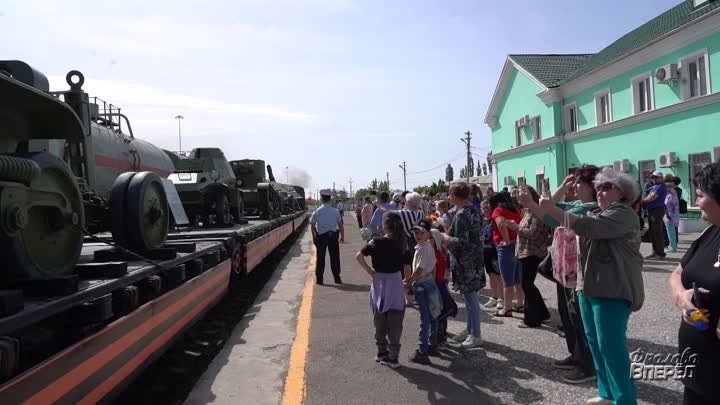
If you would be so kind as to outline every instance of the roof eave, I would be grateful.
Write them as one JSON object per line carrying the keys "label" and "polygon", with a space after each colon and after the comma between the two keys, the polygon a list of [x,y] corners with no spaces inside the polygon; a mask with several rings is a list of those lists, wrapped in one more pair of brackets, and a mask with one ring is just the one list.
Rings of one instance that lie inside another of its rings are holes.
{"label": "roof eave", "polygon": [[497,128],[497,114],[502,100],[507,89],[507,86],[512,69],[515,69],[522,73],[541,88],[545,92],[549,89],[509,56],[508,55],[496,87],[487,112],[484,121],[491,129]]}
{"label": "roof eave", "polygon": [[[560,83],[558,87],[562,87],[582,79],[593,73],[603,69],[620,61],[671,36],[711,17],[720,12],[720,8],[717,8],[690,22],[664,34],[639,47],[625,53],[581,75],[569,81]],[[578,67],[579,70],[582,67]]]}

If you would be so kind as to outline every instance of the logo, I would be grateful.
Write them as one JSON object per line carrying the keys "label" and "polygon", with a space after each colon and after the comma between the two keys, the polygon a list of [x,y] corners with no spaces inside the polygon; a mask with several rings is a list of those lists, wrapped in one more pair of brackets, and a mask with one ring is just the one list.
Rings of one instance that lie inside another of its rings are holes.
{"label": "logo", "polygon": [[635,380],[667,380],[672,379],[677,380],[685,378],[693,378],[697,361],[698,353],[692,353],[688,347],[682,353],[668,354],[658,354],[647,352],[642,349],[638,349],[630,353],[631,367],[631,378]]}

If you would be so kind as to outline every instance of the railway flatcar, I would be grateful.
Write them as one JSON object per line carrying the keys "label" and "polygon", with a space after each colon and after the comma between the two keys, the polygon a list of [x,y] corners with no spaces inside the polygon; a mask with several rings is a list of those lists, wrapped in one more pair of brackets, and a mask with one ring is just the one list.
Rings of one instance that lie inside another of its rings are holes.
{"label": "railway flatcar", "polygon": [[301,229],[307,218],[305,210],[294,210],[269,220],[246,216],[244,223],[216,229],[192,228],[172,229],[165,178],[176,170],[166,152],[134,137],[128,119],[117,107],[91,99],[81,88],[85,78],[77,71],[67,75],[70,91],[50,92],[44,75],[20,61],[0,62],[0,258],[5,266],[0,271],[0,405],[105,404],[177,338],[251,271],[282,242]]}

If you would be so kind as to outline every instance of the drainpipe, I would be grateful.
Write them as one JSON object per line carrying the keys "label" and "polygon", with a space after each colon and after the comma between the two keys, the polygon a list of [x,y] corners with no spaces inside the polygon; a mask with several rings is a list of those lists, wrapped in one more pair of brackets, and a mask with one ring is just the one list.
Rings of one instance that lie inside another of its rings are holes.
{"label": "drainpipe", "polygon": [[561,137],[560,141],[561,145],[562,161],[562,171],[561,177],[559,180],[560,182],[563,181],[568,172],[567,163],[566,143],[564,121],[564,108],[565,102],[564,97],[561,100],[561,119],[563,127],[560,137]]}

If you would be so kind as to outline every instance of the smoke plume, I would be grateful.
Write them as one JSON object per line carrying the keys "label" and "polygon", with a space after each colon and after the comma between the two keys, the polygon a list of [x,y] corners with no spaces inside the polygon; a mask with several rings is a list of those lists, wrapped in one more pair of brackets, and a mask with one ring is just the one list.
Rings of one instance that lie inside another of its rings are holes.
{"label": "smoke plume", "polygon": [[304,188],[309,188],[311,181],[311,177],[305,170],[291,167],[289,170],[289,185],[295,185],[300,186]]}

